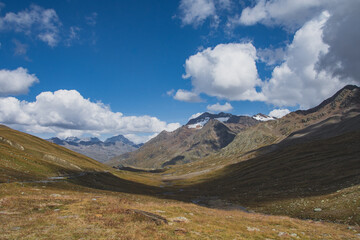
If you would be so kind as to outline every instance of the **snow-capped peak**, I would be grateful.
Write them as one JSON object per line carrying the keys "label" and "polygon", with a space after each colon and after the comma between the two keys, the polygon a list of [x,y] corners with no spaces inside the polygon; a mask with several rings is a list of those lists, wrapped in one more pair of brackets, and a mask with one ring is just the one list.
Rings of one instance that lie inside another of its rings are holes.
{"label": "snow-capped peak", "polygon": [[189,121],[193,119],[197,118],[203,114],[203,112],[199,112],[201,113],[196,113],[190,116],[189,120],[188,118]]}
{"label": "snow-capped peak", "polygon": [[209,120],[214,119],[215,119],[219,121],[224,122],[228,121],[231,116],[233,116],[232,114],[226,113],[213,114],[211,113],[206,112],[199,115],[197,114],[193,114],[195,115],[191,116],[196,118],[191,118],[187,124],[186,124],[188,128],[197,128],[195,129],[202,128]]}
{"label": "snow-capped peak", "polygon": [[273,117],[271,117],[260,113],[255,115],[252,117],[256,120],[260,121],[264,121],[277,120]]}
{"label": "snow-capped peak", "polygon": [[188,125],[187,127],[190,128],[198,128],[196,129],[201,128],[211,119],[208,117],[204,118],[203,120],[193,124]]}

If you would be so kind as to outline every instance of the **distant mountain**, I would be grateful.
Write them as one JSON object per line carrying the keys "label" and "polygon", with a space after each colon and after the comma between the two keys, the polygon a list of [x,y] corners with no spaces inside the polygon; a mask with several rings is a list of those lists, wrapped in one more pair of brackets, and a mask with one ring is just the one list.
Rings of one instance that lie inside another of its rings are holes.
{"label": "distant mountain", "polygon": [[56,137],[47,140],[51,142],[65,147],[76,152],[83,154],[96,160],[100,162],[104,162],[118,155],[136,150],[141,146],[134,143],[122,135],[118,135],[107,139],[104,142],[99,139],[95,137],[82,139],[75,137],[69,137],[65,139],[60,139]]}
{"label": "distant mountain", "polygon": [[178,129],[173,132],[169,132],[163,131],[157,136],[146,143],[139,149],[133,152],[124,154],[116,157],[107,162],[107,164],[115,166],[120,164],[124,166],[130,166],[146,168],[161,168],[171,165],[188,163],[207,156],[220,150],[232,142],[238,132],[255,125],[260,122],[248,116],[238,116],[227,113],[212,114],[206,112],[195,118],[189,120],[187,124]]}
{"label": "distant mountain", "polygon": [[122,135],[116,135],[118,136],[114,136],[109,138],[104,141],[105,144],[114,144],[118,142],[121,142],[128,145],[138,148],[139,146],[128,139]]}
{"label": "distant mountain", "polygon": [[[190,162],[203,161],[215,154],[217,159],[226,159],[223,161],[236,160],[238,155],[239,156],[263,147],[278,143],[288,137],[293,133],[336,116],[340,117],[346,114],[359,111],[360,97],[360,91],[358,87],[354,86],[346,86],[335,94],[334,96],[326,100],[317,107],[304,111],[299,111],[293,112],[280,119],[273,118],[262,114],[257,114],[252,117],[244,116],[237,116],[227,113],[212,114],[210,113],[204,113],[197,117],[190,120],[187,124],[173,132],[163,132],[148,142],[140,149],[114,158],[107,163],[115,166],[119,164],[130,166],[145,168],[160,168],[176,164],[185,164]],[[272,150],[269,147],[267,151]]]}

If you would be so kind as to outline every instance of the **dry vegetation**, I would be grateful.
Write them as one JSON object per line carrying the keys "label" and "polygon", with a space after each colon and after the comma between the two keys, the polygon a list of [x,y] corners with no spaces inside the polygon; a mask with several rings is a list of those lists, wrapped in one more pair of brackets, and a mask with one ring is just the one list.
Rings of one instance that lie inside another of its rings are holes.
{"label": "dry vegetation", "polygon": [[[21,184],[19,183],[1,184],[0,199],[0,239],[358,239],[358,228],[339,224],[292,219],[288,217],[272,216],[244,212],[237,210],[226,210],[212,209],[193,204],[142,195],[121,193],[94,189],[66,182],[44,184],[34,183]],[[133,210],[140,210],[167,218],[168,223],[157,223],[153,219],[138,213]]]}

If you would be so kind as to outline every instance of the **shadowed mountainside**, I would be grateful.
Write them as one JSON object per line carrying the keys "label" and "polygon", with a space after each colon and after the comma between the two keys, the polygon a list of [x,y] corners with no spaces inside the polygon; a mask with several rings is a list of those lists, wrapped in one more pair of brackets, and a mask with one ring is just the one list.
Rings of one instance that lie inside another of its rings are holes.
{"label": "shadowed mountainside", "polygon": [[[255,156],[253,151],[259,148],[278,143],[297,131],[322,122],[329,118],[338,118],[341,122],[341,117],[345,115],[349,112],[355,112],[360,110],[360,92],[359,87],[349,85],[341,89],[333,96],[312,109],[293,112],[280,119],[270,121],[260,122],[250,117],[228,115],[224,114],[220,117],[227,117],[226,121],[222,123],[214,119],[207,122],[202,128],[198,129],[188,128],[186,125],[171,133],[163,132],[136,151],[116,157],[107,163],[112,166],[120,164],[127,166],[132,166],[146,168],[159,168],[176,164],[190,164],[198,167],[190,167],[195,171],[206,168],[211,164],[218,165],[219,161],[224,165],[238,161],[241,155],[243,159],[248,159]],[[205,113],[197,118],[189,121],[189,123],[201,122],[203,119],[211,117],[218,116]],[[187,166],[183,166],[178,169],[185,169]]]}

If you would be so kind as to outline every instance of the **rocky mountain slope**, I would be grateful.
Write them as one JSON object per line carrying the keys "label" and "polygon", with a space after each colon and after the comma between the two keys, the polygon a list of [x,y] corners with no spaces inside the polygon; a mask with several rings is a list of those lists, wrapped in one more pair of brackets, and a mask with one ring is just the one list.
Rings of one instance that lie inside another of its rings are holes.
{"label": "rocky mountain slope", "polygon": [[294,133],[295,132],[306,128],[315,124],[319,124],[328,119],[328,121],[336,119],[339,121],[348,115],[356,115],[360,110],[360,88],[349,84],[339,91],[330,98],[324,101],[316,107],[306,110],[301,110],[293,112],[275,121],[269,121],[263,122],[253,127],[239,133],[237,135],[233,142],[223,149],[222,154],[227,157],[239,155],[272,144],[278,143]]}
{"label": "rocky mountain slope", "polygon": [[[179,186],[187,198],[198,199],[204,204],[211,204],[211,199],[219,198],[223,201],[241,204],[259,212],[278,215],[285,215],[307,219],[323,219],[345,223],[355,224],[360,223],[360,217],[358,205],[360,198],[359,186],[360,182],[360,114],[352,112],[341,119],[334,117],[296,132],[277,144],[255,150],[255,156],[245,160],[240,157],[238,162],[207,174],[187,179]],[[179,184],[179,177],[172,183]]]}
{"label": "rocky mountain slope", "polygon": [[107,139],[104,142],[96,138],[81,139],[74,137],[69,137],[63,140],[55,137],[47,140],[51,142],[67,148],[76,152],[80,153],[96,160],[100,162],[105,162],[112,158],[121,154],[133,151],[139,148],[142,145],[138,145],[129,140],[122,135],[118,135]]}
{"label": "rocky mountain slope", "polygon": [[143,168],[161,168],[172,165],[188,163],[207,156],[218,151],[226,146],[233,141],[237,133],[251,126],[258,125],[259,121],[247,116],[236,116],[231,114],[221,113],[217,114],[203,113],[202,115],[190,120],[187,124],[172,132],[163,131],[159,135],[143,145],[141,148],[133,152],[124,154],[114,158],[107,163],[110,165],[117,166],[120,164],[124,166],[133,166]]}
{"label": "rocky mountain slope", "polygon": [[[239,156],[247,155],[247,159],[253,157],[256,149],[278,143],[297,131],[304,129],[312,125],[320,123],[328,119],[337,119],[341,122],[341,117],[359,111],[360,95],[359,87],[349,85],[338,91],[335,95],[321,103],[317,107],[307,110],[300,110],[289,114],[280,119],[271,120],[268,116],[258,114],[252,117],[242,116],[236,116],[229,114],[221,113],[217,115],[205,113],[194,119],[191,119],[186,125],[172,133],[163,132],[157,137],[147,143],[140,149],[132,153],[113,158],[109,163],[113,165],[122,164],[145,168],[159,168],[176,164],[192,163],[192,169],[203,169],[210,164],[217,164],[223,160],[224,164],[237,161]],[[223,125],[229,130],[226,130],[227,134],[214,130],[215,122],[217,126]],[[218,145],[223,138],[219,136],[227,136],[226,144]],[[203,134],[211,129],[217,134]],[[213,143],[217,142],[217,147]],[[193,166],[198,164],[198,168]],[[270,151],[269,147],[266,151]]]}
{"label": "rocky mountain slope", "polygon": [[347,86],[315,108],[304,111],[294,112],[277,121],[265,122],[240,132],[232,142],[217,153],[190,164],[175,166],[167,171],[163,183],[182,190],[179,194],[190,201],[214,207],[215,202],[245,206],[257,212],[278,215],[286,215],[298,218],[324,220],[352,224],[360,223],[358,203],[360,199],[360,103],[360,88],[353,86]]}

